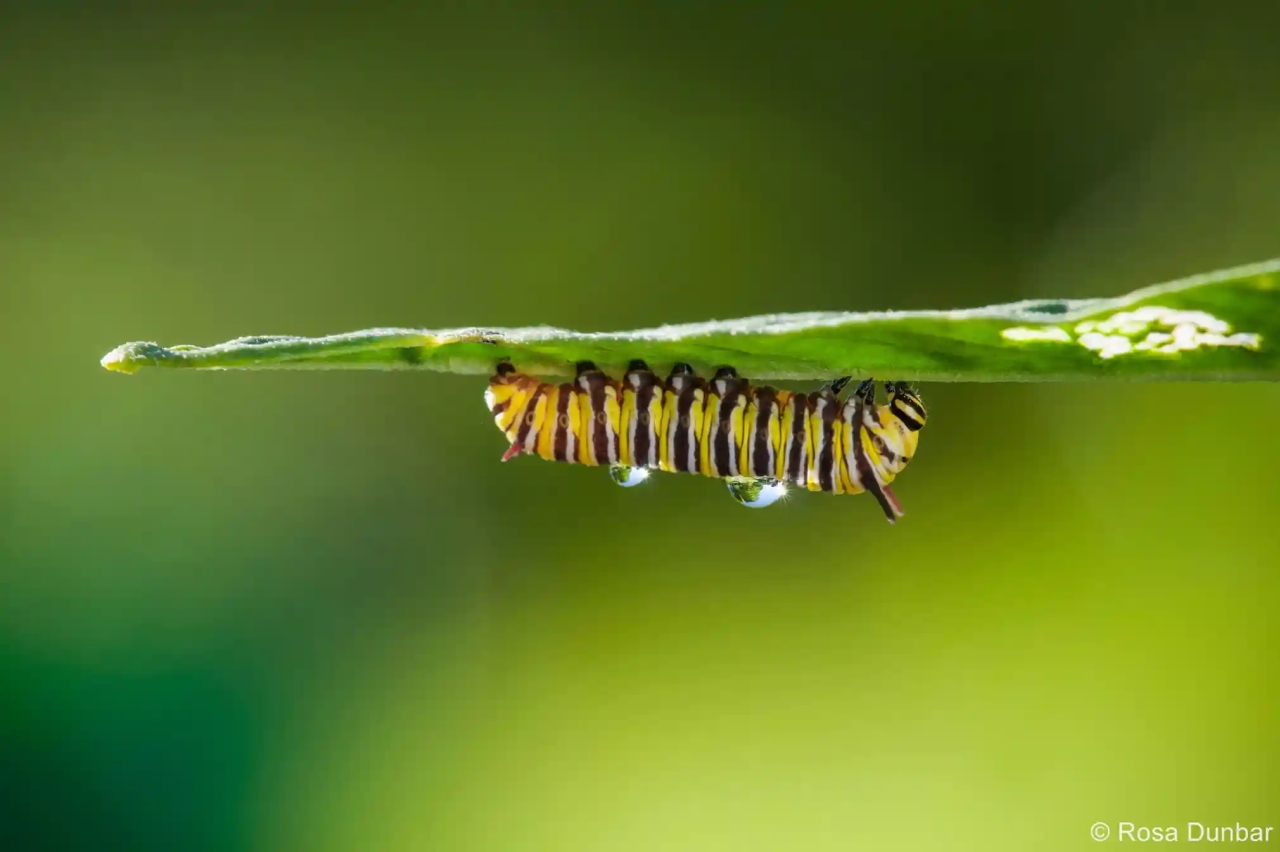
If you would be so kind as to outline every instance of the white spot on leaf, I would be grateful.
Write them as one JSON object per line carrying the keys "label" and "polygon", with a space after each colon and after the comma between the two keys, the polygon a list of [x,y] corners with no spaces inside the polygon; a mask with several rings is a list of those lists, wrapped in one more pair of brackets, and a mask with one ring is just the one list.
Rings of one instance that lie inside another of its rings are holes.
{"label": "white spot on leaf", "polygon": [[1055,326],[1046,326],[1041,328],[1016,327],[1003,330],[1001,336],[1016,342],[1041,341],[1071,342],[1070,333],[1063,329]]}
{"label": "white spot on leaf", "polygon": [[[1144,306],[1131,311],[1121,311],[1105,319],[1082,321],[1075,326],[1076,342],[1105,360],[1135,352],[1150,352],[1173,354],[1209,347],[1237,347],[1257,350],[1261,345],[1261,335],[1246,333],[1232,333],[1228,323],[1203,311],[1187,311],[1155,306]],[[1002,337],[1017,342],[1072,342],[1071,334],[1059,327],[1051,326],[1036,328],[1018,326],[1002,330]],[[1140,335],[1146,335],[1140,340],[1134,340]],[[1172,331],[1153,330],[1153,327]]]}

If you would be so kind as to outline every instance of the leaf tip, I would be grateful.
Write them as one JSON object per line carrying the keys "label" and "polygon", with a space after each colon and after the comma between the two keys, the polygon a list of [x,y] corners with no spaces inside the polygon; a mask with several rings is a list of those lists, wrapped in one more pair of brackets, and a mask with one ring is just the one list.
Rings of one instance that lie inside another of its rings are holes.
{"label": "leaf tip", "polygon": [[110,371],[125,373],[132,373],[136,371],[137,367],[129,362],[125,353],[125,347],[121,346],[107,353],[100,361],[102,367]]}
{"label": "leaf tip", "polygon": [[135,342],[121,345],[112,350],[101,359],[100,363],[106,370],[127,374],[133,374],[150,359],[154,357],[155,351],[161,348],[158,344],[149,342]]}

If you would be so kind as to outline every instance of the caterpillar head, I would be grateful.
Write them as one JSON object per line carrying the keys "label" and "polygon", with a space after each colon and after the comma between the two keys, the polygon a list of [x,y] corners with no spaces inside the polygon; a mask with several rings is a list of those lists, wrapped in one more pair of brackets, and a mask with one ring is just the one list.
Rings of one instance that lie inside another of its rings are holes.
{"label": "caterpillar head", "polygon": [[926,409],[918,393],[905,382],[885,382],[885,389],[889,399],[889,409],[910,431],[917,431],[923,427],[927,418]]}

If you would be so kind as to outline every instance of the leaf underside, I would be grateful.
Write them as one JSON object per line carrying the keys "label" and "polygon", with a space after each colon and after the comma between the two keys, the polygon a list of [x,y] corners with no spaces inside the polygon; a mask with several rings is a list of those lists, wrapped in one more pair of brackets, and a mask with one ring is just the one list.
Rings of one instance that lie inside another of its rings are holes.
{"label": "leaf underside", "polygon": [[660,372],[681,361],[706,374],[729,364],[747,377],[764,380],[823,380],[844,376],[914,381],[1066,381],[1104,379],[1161,380],[1280,380],[1280,263],[1279,259],[1158,285],[1115,299],[1021,302],[984,308],[941,311],[782,314],[609,333],[583,333],[554,328],[374,329],[325,337],[246,337],[209,347],[165,346],[147,342],[123,344],[101,360],[108,370],[131,373],[145,366],[203,369],[418,369],[475,374],[489,374],[500,360],[508,359],[523,372],[543,376],[573,376],[576,362],[589,361],[618,376],[632,359],[643,359]]}

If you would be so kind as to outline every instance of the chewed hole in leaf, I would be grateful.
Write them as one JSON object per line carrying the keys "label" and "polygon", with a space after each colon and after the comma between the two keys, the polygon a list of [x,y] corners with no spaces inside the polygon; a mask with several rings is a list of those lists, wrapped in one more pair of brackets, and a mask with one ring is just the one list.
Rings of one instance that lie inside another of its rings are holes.
{"label": "chewed hole in leaf", "polygon": [[1064,314],[1070,311],[1071,307],[1069,303],[1061,301],[1045,301],[1041,302],[1034,302],[1025,304],[1023,308],[1026,312],[1056,315]]}

